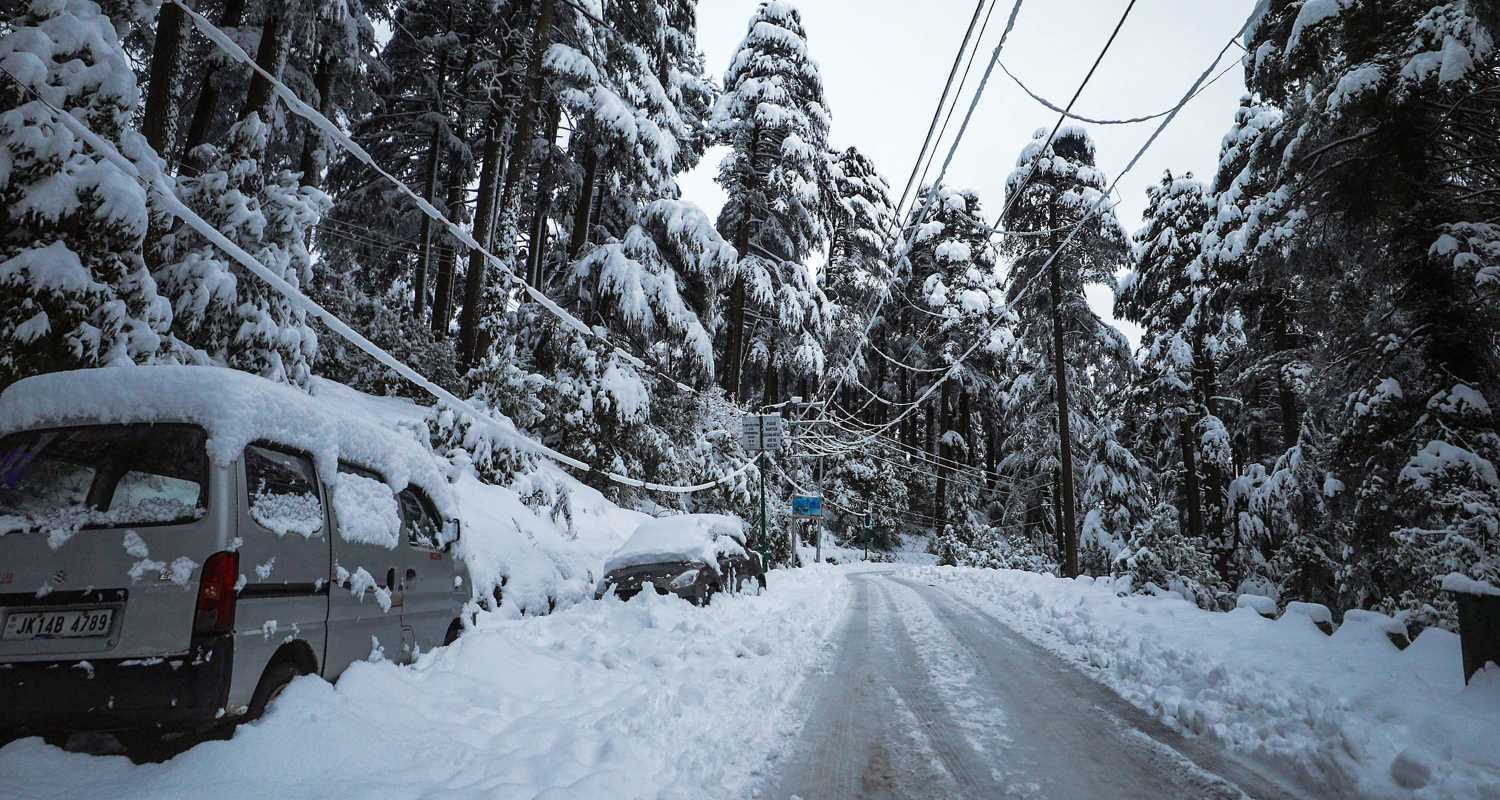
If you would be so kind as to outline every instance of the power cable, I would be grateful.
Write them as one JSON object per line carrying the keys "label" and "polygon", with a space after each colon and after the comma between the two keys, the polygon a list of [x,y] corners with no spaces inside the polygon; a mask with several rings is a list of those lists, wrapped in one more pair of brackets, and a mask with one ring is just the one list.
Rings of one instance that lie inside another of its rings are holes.
{"label": "power cable", "polygon": [[[901,257],[905,258],[914,238],[934,200],[950,165],[974,115],[1005,44],[1012,30],[1024,0],[1016,0],[992,55],[954,140],[950,146],[937,178],[929,190],[926,202],[922,206],[922,211],[912,225],[913,232],[903,247]],[[874,308],[869,315],[861,335],[861,343],[868,341],[870,329],[891,292],[880,293]],[[844,373],[850,370],[859,353],[860,344],[856,344],[855,351],[839,376],[829,396],[836,396],[844,380]]]}
{"label": "power cable", "polygon": [[590,338],[597,339],[638,368],[652,372],[686,392],[697,393],[696,389],[659,370],[631,352],[619,346],[574,316],[514,272],[510,265],[475,240],[470,232],[454,223],[428,201],[376,163],[368,153],[322,114],[302,101],[292,90],[258,64],[221,30],[182,0],[167,0],[180,8],[207,38],[232,58],[247,66],[271,84],[277,94],[292,112],[314,125],[329,140],[337,143],[357,159],[393,185],[413,202],[422,213],[446,228],[453,237],[471,249],[481,254],[530,298],[569,327]]}
{"label": "power cable", "polygon": [[[1120,181],[1129,174],[1185,105],[1189,102],[1206,80],[1233,43],[1232,38],[1217,55],[1207,68],[1199,75],[1179,102],[1154,130],[1101,196],[1106,198],[1113,194]],[[1046,272],[1055,260],[1077,236],[1085,223],[1098,213],[1102,204],[1094,202],[1073,226],[1068,236],[1048,257],[1033,276]],[[916,402],[923,402],[952,375],[955,368],[969,357],[983,345],[987,337],[981,337],[956,360],[948,373],[927,387]],[[876,429],[877,434],[889,429],[911,414],[912,409],[908,409],[889,422]],[[1234,37],[1241,35],[1252,19],[1248,17]],[[1023,284],[1019,289],[1024,290],[1028,287]],[[1135,0],[1131,0],[1131,5],[1127,10],[1134,5]],[[854,442],[854,447],[862,442]],[[825,410],[831,406],[823,405]],[[1028,175],[1034,174],[1034,168]],[[1116,33],[1120,30],[1117,24]],[[1110,41],[1115,40],[1112,34]],[[1091,68],[1089,75],[1094,74]]]}
{"label": "power cable", "polygon": [[112,164],[156,194],[166,209],[306,313],[320,320],[342,338],[435,397],[478,421],[490,423],[500,436],[524,451],[549,458],[583,472],[600,475],[611,481],[636,488],[673,493],[688,493],[711,488],[736,477],[755,463],[749,460],[718,480],[692,486],[677,486],[653,483],[606,471],[555,450],[522,434],[512,422],[491,416],[442,388],[364,337],[335,315],[323,308],[228,238],[181,201],[171,182],[161,171],[157,163],[144,159],[138,164],[124,157],[111,143],[99,136],[80,120],[50,103],[1,64],[0,69],[42,105],[50,110],[60,123]]}

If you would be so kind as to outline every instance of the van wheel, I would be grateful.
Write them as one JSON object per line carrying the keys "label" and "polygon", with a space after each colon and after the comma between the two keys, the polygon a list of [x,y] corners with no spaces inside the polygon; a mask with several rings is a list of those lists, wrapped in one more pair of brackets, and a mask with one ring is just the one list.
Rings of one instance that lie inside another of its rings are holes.
{"label": "van wheel", "polygon": [[281,694],[291,681],[303,673],[292,661],[280,661],[267,669],[257,686],[243,721],[248,722],[259,719]]}

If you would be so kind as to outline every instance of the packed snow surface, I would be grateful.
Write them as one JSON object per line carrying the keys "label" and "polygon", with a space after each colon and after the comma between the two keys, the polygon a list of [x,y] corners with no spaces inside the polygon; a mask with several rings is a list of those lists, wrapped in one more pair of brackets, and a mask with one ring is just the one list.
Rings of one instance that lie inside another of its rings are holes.
{"label": "packed snow surface", "polygon": [[650,519],[641,524],[630,538],[604,565],[605,572],[640,565],[681,561],[700,561],[717,570],[719,555],[743,552],[743,522],[732,516],[713,514],[689,514]]}
{"label": "packed snow surface", "polygon": [[1500,670],[1492,667],[1464,684],[1458,636],[1443,630],[1427,629],[1403,651],[1388,638],[1388,617],[1354,614],[1331,636],[1324,635],[1306,613],[1286,614],[1273,622],[1246,606],[1227,613],[1205,611],[1172,596],[1117,596],[1109,581],[1067,580],[1032,573],[966,568],[908,568],[903,573],[949,589],[1041,645],[1075,662],[1129,701],[1189,735],[1205,737],[1230,750],[1275,767],[1294,770],[1311,783],[1328,787],[1331,795],[1379,798],[1500,798],[1500,748],[1495,747],[1494,732],[1500,729]]}
{"label": "packed snow surface", "polygon": [[774,573],[766,595],[721,595],[711,607],[697,608],[678,598],[645,593],[628,603],[612,599],[580,604],[547,617],[515,619],[483,613],[477,626],[450,646],[425,653],[411,666],[360,662],[345,672],[336,686],[314,677],[296,679],[262,721],[240,727],[229,741],[206,742],[165,763],[133,765],[123,757],[75,755],[27,738],[0,749],[0,797],[52,796],[88,800],[198,795],[219,800],[342,796],[380,798],[725,798],[746,796],[790,723],[788,702],[819,655],[819,646],[842,616],[849,588],[838,568],[817,567]]}

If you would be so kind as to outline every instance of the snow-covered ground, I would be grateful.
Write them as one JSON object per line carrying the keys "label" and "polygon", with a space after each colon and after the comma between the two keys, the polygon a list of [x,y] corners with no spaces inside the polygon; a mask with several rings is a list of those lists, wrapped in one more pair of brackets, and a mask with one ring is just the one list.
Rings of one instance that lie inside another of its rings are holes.
{"label": "snow-covered ground", "polygon": [[1106,585],[1021,572],[922,566],[898,572],[947,589],[1059,655],[1072,660],[1127,699],[1184,732],[1216,740],[1221,746],[1282,768],[1290,768],[1342,795],[1383,798],[1500,798],[1500,748],[1493,737],[1500,728],[1500,670],[1489,669],[1464,686],[1458,637],[1442,630],[1426,630],[1406,650],[1398,650],[1374,623],[1349,622],[1328,637],[1307,617],[1291,613],[1271,622],[1248,608],[1216,614],[1171,597],[1118,596]]}
{"label": "snow-covered ground", "polygon": [[429,652],[410,668],[384,663],[356,663],[335,686],[315,677],[296,680],[262,721],[239,728],[231,740],[203,743],[165,763],[134,765],[123,757],[75,755],[28,738],[0,749],[0,798],[66,797],[72,800],[200,796],[216,798],[546,798],[711,798],[744,796],[791,722],[787,702],[823,652],[819,646],[842,616],[849,592],[841,569],[827,566],[772,573],[770,591],[761,596],[720,596],[706,609],[647,593],[628,603],[612,599],[578,604],[549,616],[512,619],[490,613],[454,645]]}

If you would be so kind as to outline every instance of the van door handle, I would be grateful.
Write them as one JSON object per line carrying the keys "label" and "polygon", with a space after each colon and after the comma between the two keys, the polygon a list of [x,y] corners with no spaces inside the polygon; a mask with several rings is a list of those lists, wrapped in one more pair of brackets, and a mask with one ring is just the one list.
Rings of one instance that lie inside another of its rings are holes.
{"label": "van door handle", "polygon": [[409,582],[415,580],[417,576],[417,571],[413,568],[408,568],[405,573],[405,580]]}

